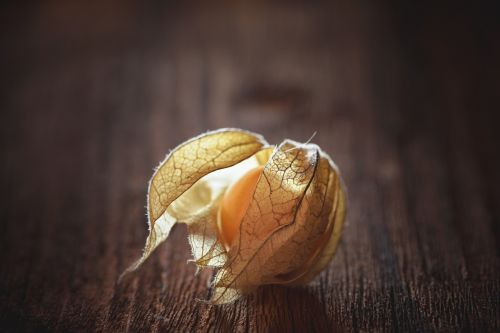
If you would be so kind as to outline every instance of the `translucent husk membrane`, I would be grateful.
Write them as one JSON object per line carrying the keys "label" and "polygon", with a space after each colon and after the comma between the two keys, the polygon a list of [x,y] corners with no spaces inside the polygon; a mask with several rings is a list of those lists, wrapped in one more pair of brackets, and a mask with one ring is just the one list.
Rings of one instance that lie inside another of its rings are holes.
{"label": "translucent husk membrane", "polygon": [[[323,270],[333,256],[339,241],[346,210],[344,193],[341,184],[338,169],[328,156],[315,144],[303,144],[288,140],[273,148],[258,134],[236,129],[224,129],[204,134],[190,140],[173,150],[158,167],[150,182],[148,200],[148,220],[150,231],[142,257],[127,270],[125,274],[138,268],[160,243],[164,241],[175,223],[187,223],[193,259],[199,269],[207,267],[219,268],[212,283],[211,303],[219,304],[231,302],[261,285],[270,284],[294,285],[307,283]],[[259,165],[265,166],[247,210],[241,222],[238,234],[230,244],[224,244],[220,235],[219,209],[226,190],[244,174]]]}

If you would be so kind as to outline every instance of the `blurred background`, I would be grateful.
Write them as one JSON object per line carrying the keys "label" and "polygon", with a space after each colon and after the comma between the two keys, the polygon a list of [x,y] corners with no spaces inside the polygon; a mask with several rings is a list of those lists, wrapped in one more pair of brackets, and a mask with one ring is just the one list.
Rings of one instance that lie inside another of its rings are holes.
{"label": "blurred background", "polygon": [[[458,330],[499,331],[499,247],[500,167],[498,130],[500,57],[498,10],[491,4],[375,2],[229,1],[138,2],[132,1],[8,1],[0,5],[0,143],[1,147],[0,276],[0,331],[220,331],[299,331]],[[316,132],[313,142],[319,144],[339,166],[348,189],[349,211],[340,250],[327,270],[308,286],[295,289],[268,287],[233,305],[217,307],[194,301],[206,298],[206,283],[211,271],[194,276],[194,267],[184,264],[189,257],[185,228],[179,227],[136,276],[126,285],[116,285],[117,276],[139,255],[147,233],[145,214],[146,185],[156,165],[170,149],[200,132],[223,127],[240,127],[261,133],[273,144],[288,138],[303,142]]]}

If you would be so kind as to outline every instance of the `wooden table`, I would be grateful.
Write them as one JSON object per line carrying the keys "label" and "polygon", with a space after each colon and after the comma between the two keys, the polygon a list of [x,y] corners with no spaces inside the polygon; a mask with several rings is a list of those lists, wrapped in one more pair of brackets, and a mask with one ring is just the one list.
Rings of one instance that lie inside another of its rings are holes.
{"label": "wooden table", "polygon": [[[124,1],[90,3],[59,1],[34,4],[13,1],[0,7],[1,123],[0,332],[41,331],[155,332],[160,331],[303,331],[500,331],[499,217],[500,197],[498,102],[500,67],[499,26],[495,9],[477,6],[473,8],[391,4],[257,3],[144,4]],[[340,166],[348,189],[349,211],[341,245],[335,259],[315,281],[301,288],[266,287],[232,305],[213,306],[195,300],[206,298],[210,270],[194,277],[184,226],[179,226],[136,275],[118,286],[117,276],[140,255],[147,233],[145,210],[146,186],[155,165],[177,144],[205,130],[229,126],[240,127],[263,133],[270,142],[279,143],[284,137],[304,141],[317,131],[314,141],[326,150]]]}

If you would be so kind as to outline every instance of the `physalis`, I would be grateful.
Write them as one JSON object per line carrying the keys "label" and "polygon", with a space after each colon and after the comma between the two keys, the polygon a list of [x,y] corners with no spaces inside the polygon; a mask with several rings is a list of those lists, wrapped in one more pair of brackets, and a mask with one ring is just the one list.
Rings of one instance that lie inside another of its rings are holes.
{"label": "physalis", "polygon": [[297,285],[307,283],[323,270],[334,254],[339,240],[346,210],[346,204],[338,169],[326,153],[314,144],[302,144],[288,139],[277,146],[270,146],[261,135],[238,129],[221,129],[200,135],[183,143],[168,154],[155,172],[149,184],[148,197],[148,213],[149,233],[142,257],[124,273],[135,270],[148,258],[156,247],[167,238],[174,223],[187,223],[193,260],[199,268],[212,267],[219,269],[212,283],[211,302],[216,304],[229,303],[265,284]]}

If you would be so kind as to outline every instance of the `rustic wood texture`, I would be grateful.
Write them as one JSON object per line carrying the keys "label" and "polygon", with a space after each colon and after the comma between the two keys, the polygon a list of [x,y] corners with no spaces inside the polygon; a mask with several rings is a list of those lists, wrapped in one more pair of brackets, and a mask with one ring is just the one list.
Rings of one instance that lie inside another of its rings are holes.
{"label": "rustic wood texture", "polygon": [[[148,4],[123,1],[76,2],[58,1],[31,3],[11,2],[0,7],[1,180],[0,243],[0,331],[99,331],[103,332],[212,331],[262,332],[299,331],[500,331],[499,216],[500,199],[498,111],[500,60],[498,11],[477,5],[473,8],[391,4],[341,4],[285,2],[274,3]],[[209,270],[194,276],[184,227],[180,225],[137,274],[118,286],[117,276],[140,255],[147,232],[145,213],[146,186],[155,165],[177,144],[203,131],[227,126],[240,127],[263,133],[270,142],[279,143],[284,137],[305,141],[316,131],[314,140],[338,162],[348,189],[349,211],[341,245],[332,263],[312,284],[299,288],[266,287],[232,305],[213,306],[195,300],[206,298]]]}

